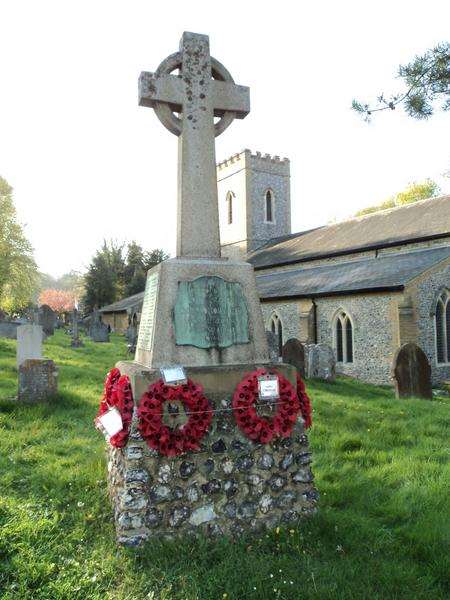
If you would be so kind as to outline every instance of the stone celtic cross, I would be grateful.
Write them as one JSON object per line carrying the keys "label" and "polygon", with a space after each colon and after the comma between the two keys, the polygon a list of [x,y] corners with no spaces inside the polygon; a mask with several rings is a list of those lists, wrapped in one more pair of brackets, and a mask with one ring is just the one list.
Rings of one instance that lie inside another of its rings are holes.
{"label": "stone celtic cross", "polygon": [[[215,149],[214,138],[225,130],[235,118],[243,118],[250,112],[249,88],[235,84],[232,77],[222,64],[209,55],[209,36],[185,32],[180,43],[180,51],[171,55],[162,62],[155,73],[142,72],[139,79],[139,105],[153,108],[164,126],[179,137],[178,160],[177,255],[185,257],[220,257],[219,225]],[[219,117],[218,123],[214,122],[214,117]]]}

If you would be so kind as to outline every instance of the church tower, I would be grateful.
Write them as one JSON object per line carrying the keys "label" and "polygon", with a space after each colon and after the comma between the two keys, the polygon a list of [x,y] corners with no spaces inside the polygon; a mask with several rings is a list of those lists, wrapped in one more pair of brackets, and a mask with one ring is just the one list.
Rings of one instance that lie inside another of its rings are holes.
{"label": "church tower", "polygon": [[247,149],[222,162],[217,165],[218,194],[221,248],[223,256],[244,260],[247,254],[273,239],[291,233],[290,180],[290,164],[287,158],[280,160],[279,156],[263,155],[259,152],[253,154]]}

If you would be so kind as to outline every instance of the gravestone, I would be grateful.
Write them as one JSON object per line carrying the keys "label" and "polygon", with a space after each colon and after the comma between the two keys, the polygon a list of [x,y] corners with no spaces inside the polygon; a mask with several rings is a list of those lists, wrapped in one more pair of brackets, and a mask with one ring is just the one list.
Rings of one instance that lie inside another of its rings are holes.
{"label": "gravestone", "polygon": [[273,440],[266,444],[255,444],[238,429],[231,408],[233,394],[244,377],[259,368],[274,369],[296,386],[296,372],[292,366],[271,362],[254,272],[251,264],[221,257],[215,151],[215,136],[222,134],[235,118],[244,118],[249,112],[249,89],[236,84],[224,66],[210,55],[208,36],[185,32],[180,43],[180,50],[163,61],[154,73],[142,73],[139,80],[139,104],[153,108],[164,126],[178,137],[177,257],[162,262],[148,271],[134,362],[122,361],[115,366],[130,379],[136,411],[140,400],[151,384],[161,379],[160,368],[182,365],[188,378],[201,386],[213,409],[217,409],[199,450],[170,457],[149,449],[139,431],[137,418],[132,420],[129,441],[124,449],[108,448],[108,485],[113,504],[117,535],[120,543],[136,545],[152,536],[169,537],[201,533],[208,535],[239,535],[245,532],[297,521],[300,517],[313,514],[318,497],[309,464],[311,459],[302,418],[297,419],[291,438]]}
{"label": "gravestone", "polygon": [[279,340],[278,335],[271,331],[266,330],[266,336],[268,344],[269,355],[271,362],[278,362],[280,357],[279,356]]}
{"label": "gravestone", "polygon": [[17,327],[17,356],[18,378],[18,400],[26,402],[38,402],[46,399],[57,393],[57,370],[52,360],[42,358],[42,341],[44,336],[42,326],[30,323]]}
{"label": "gravestone", "polygon": [[312,344],[305,347],[307,354],[307,377],[310,378],[322,379],[328,381],[334,381],[336,374],[336,361],[334,352],[332,348],[326,344],[321,343],[317,344]]}
{"label": "gravestone", "polygon": [[94,311],[90,319],[89,326],[89,336],[93,341],[98,342],[109,342],[109,329],[107,325],[102,322],[100,314],[98,311]]}
{"label": "gravestone", "polygon": [[284,363],[290,364],[295,367],[297,371],[302,378],[305,377],[305,347],[297,338],[291,338],[287,340],[283,347],[282,354],[282,359]]}
{"label": "gravestone", "polygon": [[109,342],[109,330],[108,326],[104,323],[99,320],[91,323],[90,328],[90,335],[91,339],[95,342]]}
{"label": "gravestone", "polygon": [[392,369],[392,376],[394,380],[396,394],[396,398],[413,397],[432,399],[431,368],[427,357],[423,350],[416,344],[412,343],[407,343],[400,347],[397,351],[394,357]]}
{"label": "gravestone", "polygon": [[42,359],[42,352],[43,330],[42,326],[33,324],[20,325],[17,329],[17,346],[16,350],[17,358],[17,367],[19,368],[24,361],[28,359]]}
{"label": "gravestone", "polygon": [[48,359],[26,359],[19,365],[19,378],[18,397],[19,401],[33,403],[43,401],[55,396],[57,392],[58,372],[53,361]]}
{"label": "gravestone", "polygon": [[38,316],[38,323],[42,326],[44,334],[47,336],[53,336],[54,332],[56,320],[56,314],[49,306],[44,304],[40,306]]}
{"label": "gravestone", "polygon": [[4,338],[13,339],[17,339],[17,328],[22,324],[14,321],[0,321],[0,337]]}
{"label": "gravestone", "polygon": [[137,327],[133,326],[134,325],[129,325],[126,331],[125,336],[128,342],[127,347],[127,353],[132,354],[134,355],[136,351],[137,335]]}
{"label": "gravestone", "polygon": [[74,308],[72,315],[72,332],[71,347],[76,348],[84,346],[84,345],[79,335],[78,316],[78,311]]}

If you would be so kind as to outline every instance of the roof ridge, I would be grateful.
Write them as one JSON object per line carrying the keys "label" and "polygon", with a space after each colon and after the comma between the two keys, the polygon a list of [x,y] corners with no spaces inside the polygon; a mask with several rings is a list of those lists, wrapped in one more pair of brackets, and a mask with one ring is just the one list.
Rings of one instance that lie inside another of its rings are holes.
{"label": "roof ridge", "polygon": [[269,273],[258,273],[256,277],[270,277],[276,275],[285,275],[291,272],[301,270],[302,273],[312,270],[326,269],[331,267],[344,266],[350,264],[357,264],[362,262],[375,261],[379,262],[388,259],[396,257],[410,256],[412,254],[436,252],[440,250],[445,250],[450,251],[450,248],[447,244],[442,246],[433,246],[425,248],[413,248],[402,251],[390,252],[376,256],[363,256],[353,259],[349,258],[349,259],[337,262],[329,262],[316,265],[299,266],[294,263],[290,269],[273,271]]}
{"label": "roof ridge", "polygon": [[389,212],[393,212],[398,210],[410,208],[427,202],[440,200],[445,198],[450,199],[450,194],[444,194],[439,196],[430,196],[430,197],[399,205],[378,210],[367,214],[361,215],[355,215],[342,220],[337,223],[329,224],[332,225],[336,225],[340,223],[348,222],[348,221],[364,219],[372,217],[381,213],[385,214]]}

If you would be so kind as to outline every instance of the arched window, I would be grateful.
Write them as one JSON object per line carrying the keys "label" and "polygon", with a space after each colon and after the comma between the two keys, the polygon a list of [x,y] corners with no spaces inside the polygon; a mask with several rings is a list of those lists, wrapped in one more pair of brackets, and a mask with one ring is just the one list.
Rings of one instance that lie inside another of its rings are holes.
{"label": "arched window", "polygon": [[278,356],[280,357],[282,356],[283,342],[283,330],[282,323],[280,319],[276,313],[271,318],[270,325],[270,329],[276,336],[278,344]]}
{"label": "arched window", "polygon": [[436,346],[437,362],[439,364],[445,364],[450,363],[450,293],[448,290],[444,290],[437,300],[435,315]]}
{"label": "arched window", "polygon": [[336,354],[337,363],[353,363],[353,325],[351,319],[344,311],[340,311],[335,317],[334,326],[334,343]]}
{"label": "arched window", "polygon": [[227,204],[227,218],[228,224],[232,224],[233,220],[233,203],[234,193],[231,191],[229,191],[226,196]]}
{"label": "arched window", "polygon": [[274,220],[273,215],[274,203],[274,199],[272,189],[271,191],[270,189],[266,191],[265,196],[265,221],[268,222],[273,222]]}

